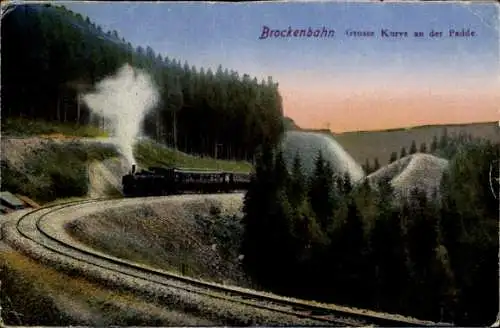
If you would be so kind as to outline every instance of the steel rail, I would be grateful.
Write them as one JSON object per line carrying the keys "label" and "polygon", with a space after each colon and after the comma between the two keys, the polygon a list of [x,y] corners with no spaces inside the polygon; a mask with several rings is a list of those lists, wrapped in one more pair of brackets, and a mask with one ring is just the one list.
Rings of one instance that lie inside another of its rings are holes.
{"label": "steel rail", "polygon": [[[370,324],[388,327],[411,326],[451,326],[448,324],[441,324],[409,318],[394,318],[391,314],[365,313],[355,310],[334,309],[326,305],[318,305],[299,300],[290,300],[264,294],[254,291],[246,291],[203,281],[171,273],[107,255],[70,244],[59,239],[46,232],[41,225],[41,221],[56,212],[70,207],[91,204],[119,199],[119,198],[103,198],[74,201],[62,204],[57,204],[36,209],[25,214],[17,220],[16,227],[19,234],[46,249],[69,258],[101,268],[112,271],[167,287],[179,289],[184,291],[222,300],[241,304],[279,313],[312,320],[333,325],[343,325],[356,326]],[[35,237],[31,236],[29,232],[23,231],[22,223],[29,218],[35,219],[35,227],[37,232],[47,239],[61,247],[79,254],[80,256],[73,255]],[[177,285],[173,282],[179,282],[206,290],[207,291]],[[255,302],[266,302],[274,305],[262,305]],[[40,211],[47,211],[46,213],[36,216]],[[97,260],[106,264],[95,263]]]}

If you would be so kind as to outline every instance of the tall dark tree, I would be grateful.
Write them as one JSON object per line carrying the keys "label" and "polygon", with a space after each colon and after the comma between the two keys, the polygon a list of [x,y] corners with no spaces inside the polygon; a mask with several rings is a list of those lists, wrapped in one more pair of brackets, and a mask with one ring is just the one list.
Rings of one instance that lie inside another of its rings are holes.
{"label": "tall dark tree", "polygon": [[363,170],[367,173],[365,174],[369,174],[373,172],[373,170],[370,164],[369,159],[366,159],[364,166],[363,164]]}
{"label": "tall dark tree", "polygon": [[415,140],[413,140],[411,144],[410,151],[409,149],[409,154],[415,154],[417,152],[417,148]]}
{"label": "tall dark tree", "polygon": [[398,158],[397,152],[392,152],[389,160],[389,164],[395,162]]}
{"label": "tall dark tree", "polygon": [[277,201],[278,189],[274,175],[274,155],[273,150],[269,147],[263,147],[261,152],[258,157],[255,167],[255,172],[252,176],[250,185],[248,191],[245,196],[243,211],[245,215],[243,219],[244,230],[241,251],[244,255],[244,266],[249,273],[261,280],[268,266],[272,264],[273,259],[269,255],[268,249],[273,238],[268,216],[273,210]]}
{"label": "tall dark tree", "polygon": [[423,143],[421,143],[419,151],[421,153],[427,153],[427,145],[424,141]]}
{"label": "tall dark tree", "polygon": [[291,174],[289,188],[288,198],[292,206],[297,207],[301,206],[305,199],[306,194],[307,190],[307,180],[304,174],[300,156],[299,153],[296,153]]}
{"label": "tall dark tree", "polygon": [[443,130],[443,134],[441,136],[438,146],[439,149],[444,149],[448,146],[449,138],[447,128],[444,128]]}
{"label": "tall dark tree", "polygon": [[[466,144],[458,154],[451,160],[449,170],[443,180],[444,204],[441,221],[441,229],[445,245],[447,249],[458,292],[458,301],[455,319],[465,325],[471,325],[480,322],[493,322],[498,311],[498,275],[497,271],[498,263],[498,201],[490,189],[488,181],[491,163],[495,162],[500,154],[500,144],[483,141],[473,141]],[[493,179],[498,178],[498,170],[494,170]]]}
{"label": "tall dark tree", "polygon": [[328,226],[333,214],[333,198],[332,198],[334,182],[333,171],[329,163],[325,161],[321,151],[320,151],[315,162],[315,169],[309,183],[309,190],[308,195],[311,206],[319,223],[322,228],[326,228]]}
{"label": "tall dark tree", "polygon": [[433,140],[431,144],[431,148],[430,149],[431,153],[435,153],[437,151],[438,147],[438,139],[436,135],[435,137],[434,135]]}
{"label": "tall dark tree", "polygon": [[407,156],[407,152],[405,147],[402,147],[400,154],[400,158],[403,158]]}

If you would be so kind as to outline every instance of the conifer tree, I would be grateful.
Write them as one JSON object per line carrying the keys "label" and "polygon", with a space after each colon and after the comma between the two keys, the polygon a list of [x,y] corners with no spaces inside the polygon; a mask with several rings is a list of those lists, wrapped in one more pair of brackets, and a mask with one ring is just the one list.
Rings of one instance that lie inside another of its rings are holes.
{"label": "conifer tree", "polygon": [[392,152],[389,160],[389,164],[395,162],[397,159],[397,152]]}
{"label": "conifer tree", "polygon": [[434,135],[431,145],[430,151],[431,153],[435,153],[437,151],[438,147],[438,140],[437,136]]}
{"label": "conifer tree", "polygon": [[344,196],[350,195],[353,189],[351,178],[348,172],[346,172],[343,176],[342,183],[343,181],[343,192]]}
{"label": "conifer tree", "polygon": [[378,158],[375,158],[374,163],[373,171],[375,172],[376,171],[380,168],[380,164]]}
{"label": "conifer tree", "polygon": [[290,179],[287,167],[284,159],[282,150],[279,150],[276,155],[275,160],[274,171],[275,169],[275,176],[277,187],[284,190],[288,190],[289,188],[289,183]]}
{"label": "conifer tree", "polygon": [[400,154],[400,158],[403,158],[407,156],[407,152],[405,147],[402,147]]}
{"label": "conifer tree", "polygon": [[288,197],[291,205],[295,207],[301,206],[305,198],[306,193],[307,189],[307,181],[303,171],[302,163],[301,162],[300,155],[297,153],[295,154],[290,180]]}
{"label": "conifer tree", "polygon": [[411,145],[410,149],[409,154],[415,154],[417,152],[417,148],[415,140],[413,140],[411,144]]}
{"label": "conifer tree", "polygon": [[273,259],[269,256],[268,248],[273,244],[273,232],[271,229],[268,214],[272,212],[277,200],[278,189],[275,182],[274,173],[274,160],[273,150],[268,146],[264,146],[256,160],[255,171],[251,178],[251,182],[245,197],[243,210],[244,214],[243,223],[244,230],[241,251],[245,255],[243,263],[245,270],[258,279],[265,273],[266,267],[272,263]]}
{"label": "conifer tree", "polygon": [[367,175],[373,172],[373,171],[370,164],[369,159],[366,159],[364,164],[363,167],[364,170]]}
{"label": "conifer tree", "polygon": [[423,143],[421,143],[419,151],[421,153],[427,153],[427,145],[424,141]]}
{"label": "conifer tree", "polygon": [[443,133],[440,139],[439,143],[438,148],[442,150],[445,150],[448,145],[449,140],[447,128],[444,128],[443,131]]}
{"label": "conifer tree", "polygon": [[319,224],[322,228],[326,228],[333,214],[333,192],[334,182],[333,171],[329,163],[325,161],[321,152],[320,151],[316,159],[314,172],[310,179],[309,184],[308,196],[311,207],[314,212]]}

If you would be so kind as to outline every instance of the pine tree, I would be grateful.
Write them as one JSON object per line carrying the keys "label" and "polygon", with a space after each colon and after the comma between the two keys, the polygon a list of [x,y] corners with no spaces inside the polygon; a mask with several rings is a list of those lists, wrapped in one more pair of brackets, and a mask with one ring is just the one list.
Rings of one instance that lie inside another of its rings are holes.
{"label": "pine tree", "polygon": [[448,133],[447,128],[444,128],[443,131],[443,133],[440,139],[439,143],[438,148],[442,150],[445,150],[448,145],[449,141]]}
{"label": "pine tree", "polygon": [[400,154],[400,158],[403,158],[407,156],[407,152],[405,147],[402,147]]}
{"label": "pine tree", "polygon": [[287,193],[290,189],[290,179],[281,150],[274,157],[274,150],[269,146],[265,146],[257,160],[255,173],[252,177],[251,184],[245,197],[244,208],[245,215],[243,219],[244,231],[241,250],[245,257],[243,263],[246,270],[259,282],[266,286],[285,290],[293,285],[293,276],[286,273],[293,269],[297,252],[297,243],[295,233],[295,209],[289,202]]}
{"label": "pine tree", "polygon": [[306,193],[306,186],[307,182],[303,170],[300,155],[296,152],[292,169],[292,173],[290,179],[289,189],[288,196],[291,206],[297,207],[301,206],[304,201]]}
{"label": "pine tree", "polygon": [[389,164],[395,162],[397,159],[397,152],[392,152],[389,160]]}
{"label": "pine tree", "polygon": [[421,153],[427,153],[427,146],[425,142],[424,142],[422,143],[421,143],[419,151]]}
{"label": "pine tree", "polygon": [[[485,325],[495,317],[498,310],[498,274],[493,267],[498,267],[498,202],[492,194],[486,181],[491,163],[498,159],[500,151],[500,145],[487,142],[472,142],[463,146],[462,150],[452,158],[448,171],[444,176],[441,188],[443,194],[443,205],[441,213],[441,232],[443,236],[443,242],[447,249],[458,292],[458,298],[455,321],[463,325]],[[467,317],[463,316],[466,311]]]}
{"label": "pine tree", "polygon": [[[318,296],[317,294],[308,292],[316,286],[322,287],[322,280],[323,274],[317,274],[324,269],[324,262],[318,259],[318,255],[325,246],[327,241],[319,225],[316,220],[315,215],[307,201],[304,200],[302,204],[294,208],[292,221],[294,225],[294,240],[295,270],[288,274],[293,274],[297,276],[299,283],[300,296],[307,298]],[[307,284],[300,283],[308,280]]]}
{"label": "pine tree", "polygon": [[411,154],[415,154],[417,152],[417,148],[415,140],[413,140],[411,144],[410,150],[409,153]]}
{"label": "pine tree", "polygon": [[386,192],[381,194],[381,198],[378,204],[378,215],[375,221],[375,224],[370,234],[371,256],[371,260],[373,264],[372,270],[375,283],[375,304],[380,307],[388,311],[403,312],[402,303],[404,296],[404,291],[409,274],[406,268],[406,262],[403,226],[405,220],[400,216],[400,212],[385,200],[384,194],[390,194],[390,188]]}
{"label": "pine tree", "polygon": [[431,289],[431,280],[432,267],[436,260],[436,250],[438,246],[438,231],[437,208],[432,200],[429,200],[425,192],[415,188],[411,193],[411,221],[408,222],[408,248],[413,270],[414,278],[412,282],[414,292],[419,292],[418,297],[415,301],[420,306],[421,315],[430,316],[429,298],[436,292]]}
{"label": "pine tree", "polygon": [[371,167],[370,163],[368,159],[367,158],[363,167],[364,170],[367,175],[373,172],[372,168]]}
{"label": "pine tree", "polygon": [[434,135],[433,140],[431,144],[431,150],[430,148],[431,153],[435,153],[438,147],[438,139],[436,135],[435,137]]}
{"label": "pine tree", "polygon": [[322,228],[326,228],[332,217],[333,211],[333,192],[334,182],[333,171],[329,163],[326,163],[320,150],[315,162],[315,169],[309,183],[308,198],[319,224]]}
{"label": "pine tree", "polygon": [[275,183],[274,176],[274,159],[273,151],[269,146],[264,146],[256,159],[255,171],[251,178],[251,183],[245,196],[243,209],[244,217],[242,221],[244,229],[242,240],[241,251],[244,256],[243,264],[246,271],[251,275],[259,279],[263,279],[266,268],[274,261],[267,251],[273,241],[273,232],[271,229],[268,214],[272,212],[277,200],[278,189]]}
{"label": "pine tree", "polygon": [[275,176],[277,187],[284,190],[288,190],[289,188],[289,184],[290,178],[286,164],[284,159],[282,150],[279,150],[276,155],[274,168],[275,170]]}
{"label": "pine tree", "polygon": [[374,163],[373,171],[375,172],[376,171],[380,168],[380,164],[378,158],[375,158]]}
{"label": "pine tree", "polygon": [[333,266],[334,274],[331,278],[337,294],[343,301],[348,303],[359,302],[356,298],[362,290],[366,290],[366,282],[364,274],[367,268],[366,247],[364,236],[363,218],[359,207],[353,198],[349,197],[346,201],[347,208],[346,219],[336,230],[337,230],[332,237],[333,239],[330,249],[329,260],[334,262]]}
{"label": "pine tree", "polygon": [[353,184],[352,186],[351,178],[348,172],[347,171],[344,175],[342,180],[343,184],[342,190],[344,196],[350,195],[353,189]]}

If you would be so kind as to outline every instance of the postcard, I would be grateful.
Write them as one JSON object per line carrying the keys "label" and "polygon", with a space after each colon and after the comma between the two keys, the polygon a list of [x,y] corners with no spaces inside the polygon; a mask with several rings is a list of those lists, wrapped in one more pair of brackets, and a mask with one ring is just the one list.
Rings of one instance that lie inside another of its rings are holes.
{"label": "postcard", "polygon": [[1,63],[0,323],[13,326],[378,326],[498,326],[499,201],[500,7],[498,2],[424,1],[298,2],[60,2],[2,2]]}

